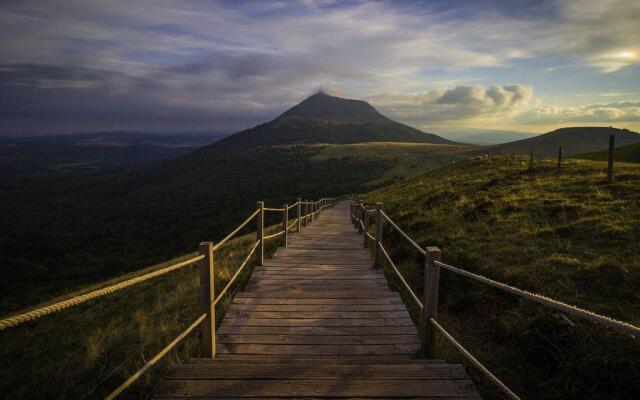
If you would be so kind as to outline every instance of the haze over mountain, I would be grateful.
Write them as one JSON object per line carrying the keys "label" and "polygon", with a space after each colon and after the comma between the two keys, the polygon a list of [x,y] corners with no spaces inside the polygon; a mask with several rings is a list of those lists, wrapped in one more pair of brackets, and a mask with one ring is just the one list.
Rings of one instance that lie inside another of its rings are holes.
{"label": "haze over mountain", "polygon": [[610,135],[616,135],[615,142],[616,147],[623,146],[636,143],[640,143],[640,135],[636,132],[625,129],[621,129],[610,127],[569,127],[555,130],[535,137],[483,148],[483,151],[489,154],[505,154],[513,152],[517,154],[527,154],[532,149],[535,156],[542,157],[556,157],[559,145],[563,147],[563,154],[569,156],[577,154],[597,151],[607,149]]}
{"label": "haze over mountain", "polygon": [[244,148],[268,145],[330,143],[393,142],[412,142],[442,144],[456,144],[435,134],[426,133],[383,116],[375,108],[365,101],[340,98],[319,91],[271,121],[243,131],[222,140],[216,144],[215,148]]}
{"label": "haze over mountain", "polygon": [[450,140],[453,140],[457,142],[478,145],[492,145],[505,143],[524,139],[540,135],[537,133],[489,129],[465,128],[442,128],[438,130],[438,134]]}

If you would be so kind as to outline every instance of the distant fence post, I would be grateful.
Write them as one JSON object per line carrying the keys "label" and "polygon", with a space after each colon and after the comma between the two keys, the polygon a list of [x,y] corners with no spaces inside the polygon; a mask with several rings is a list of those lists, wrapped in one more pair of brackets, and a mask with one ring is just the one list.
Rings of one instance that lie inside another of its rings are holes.
{"label": "distant fence post", "polygon": [[533,171],[533,149],[530,149],[530,163],[529,170],[532,171]]}
{"label": "distant fence post", "polygon": [[369,240],[367,235],[369,227],[369,214],[366,210],[366,206],[363,209],[364,216],[363,217],[364,232],[363,239],[363,246],[364,248],[368,248],[368,240]]}
{"label": "distant fence post", "polygon": [[441,250],[437,247],[432,247],[426,246],[426,250],[424,270],[423,303],[423,327],[422,350],[422,356],[425,358],[434,358],[435,330],[430,322],[430,318],[437,319],[438,296],[439,284],[439,277],[440,273],[439,268],[434,263],[434,261],[440,261],[441,257]]}
{"label": "distant fence post", "polygon": [[204,258],[199,261],[200,279],[200,312],[207,315],[200,325],[200,336],[201,348],[203,356],[207,358],[215,358],[216,353],[215,314],[215,307],[213,301],[215,298],[214,283],[215,281],[213,257],[213,244],[210,242],[202,242],[199,246],[199,252]]}
{"label": "distant fence post", "polygon": [[375,238],[376,242],[375,247],[375,266],[379,268],[381,267],[381,263],[382,253],[380,246],[382,241],[383,224],[382,209],[383,203],[379,202],[376,205],[376,234]]}
{"label": "distant fence post", "polygon": [[560,177],[561,172],[562,156],[562,146],[559,146],[558,151],[558,156],[557,173],[557,177]]}
{"label": "distant fence post", "polygon": [[301,198],[297,198],[297,232],[301,232],[301,212],[302,202]]}
{"label": "distant fence post", "polygon": [[287,247],[288,237],[288,204],[285,203],[283,208],[284,208],[283,214],[284,238],[284,242],[283,247]]}
{"label": "distant fence post", "polygon": [[615,135],[610,135],[609,142],[608,162],[607,177],[607,182],[612,184],[613,180],[613,175],[614,153],[614,149]]}
{"label": "distant fence post", "polygon": [[359,201],[358,200],[357,209],[358,219],[363,223],[358,223],[358,231],[361,235],[364,231],[364,214],[363,210],[364,208],[363,204]]}
{"label": "distant fence post", "polygon": [[259,212],[256,219],[257,223],[257,240],[259,241],[257,249],[257,265],[262,267],[264,260],[264,202],[260,201],[256,203],[259,210]]}

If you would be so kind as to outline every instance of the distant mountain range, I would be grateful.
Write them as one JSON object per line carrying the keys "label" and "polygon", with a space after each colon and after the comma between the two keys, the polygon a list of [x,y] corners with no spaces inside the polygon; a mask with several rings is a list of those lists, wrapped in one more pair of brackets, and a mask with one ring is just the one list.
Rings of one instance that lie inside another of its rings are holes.
{"label": "distant mountain range", "polygon": [[507,154],[513,152],[517,154],[528,154],[532,149],[535,157],[555,157],[558,152],[558,147],[562,146],[564,155],[568,156],[607,149],[610,135],[615,135],[615,145],[618,147],[636,143],[640,143],[640,134],[631,130],[608,127],[572,127],[559,129],[530,138],[481,148],[483,152],[490,154]]}
{"label": "distant mountain range", "polygon": [[383,116],[375,108],[365,101],[339,98],[318,92],[285,112],[273,120],[233,135],[215,144],[214,148],[237,149],[245,149],[249,147],[270,145],[327,143],[332,144],[371,142],[409,142],[443,144],[456,144],[451,141],[434,134],[426,133]]}
{"label": "distant mountain range", "polygon": [[12,172],[30,170],[72,170],[76,171],[93,170],[128,164],[142,164],[153,161],[178,157],[206,145],[212,143],[227,135],[218,133],[204,134],[161,134],[130,132],[98,132],[94,133],[22,137],[0,137],[0,168],[5,172]]}

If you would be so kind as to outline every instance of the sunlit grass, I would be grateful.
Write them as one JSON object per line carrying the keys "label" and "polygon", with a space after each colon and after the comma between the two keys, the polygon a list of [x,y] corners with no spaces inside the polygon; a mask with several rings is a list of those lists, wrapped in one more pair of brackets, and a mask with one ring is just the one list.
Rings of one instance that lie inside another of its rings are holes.
{"label": "sunlit grass", "polygon": [[[383,201],[386,213],[422,245],[437,245],[442,249],[444,262],[508,283],[635,324],[640,324],[640,168],[633,164],[616,163],[614,184],[606,183],[606,163],[576,160],[566,160],[560,178],[556,177],[555,161],[536,159],[534,171],[528,171],[528,158],[520,157],[513,166],[507,156],[492,159],[467,161],[435,170],[364,196],[367,202]],[[440,317],[446,327],[510,386],[526,398],[546,399],[583,398],[631,398],[640,381],[640,350],[635,341],[615,332],[587,323],[444,271],[441,276]],[[397,233],[384,229],[385,247],[418,293],[422,291],[422,259]],[[499,398],[492,385],[471,368],[470,372],[479,383],[485,396]],[[453,362],[462,360],[453,347],[441,342],[438,348],[439,355]],[[419,315],[414,308],[413,315],[419,324]]]}

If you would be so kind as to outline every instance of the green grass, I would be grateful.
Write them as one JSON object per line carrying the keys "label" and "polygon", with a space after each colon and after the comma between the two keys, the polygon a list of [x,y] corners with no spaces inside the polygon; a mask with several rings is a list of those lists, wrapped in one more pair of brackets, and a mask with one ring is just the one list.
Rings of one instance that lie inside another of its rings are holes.
{"label": "green grass", "polygon": [[[534,171],[528,171],[528,159],[520,156],[513,166],[506,157],[460,162],[365,195],[366,202],[382,201],[386,212],[420,244],[440,246],[444,262],[609,316],[640,325],[640,202],[640,170],[637,165],[617,163],[614,184],[606,184],[606,163],[577,160],[566,160],[560,179],[555,176],[555,161],[536,159]],[[606,399],[631,398],[640,388],[640,347],[637,340],[485,286],[447,271],[442,271],[439,314],[444,326],[515,391],[530,399]],[[417,291],[421,292],[423,259],[401,237],[387,226],[384,231],[385,247]],[[493,386],[474,369],[468,368],[487,398],[500,398]],[[452,346],[439,342],[438,354],[451,361],[463,361]]]}
{"label": "green grass", "polygon": [[310,160],[315,161],[325,161],[331,159],[337,159],[348,158],[361,161],[382,160],[390,163],[390,167],[380,176],[365,183],[365,187],[374,187],[384,184],[388,184],[404,180],[431,169],[449,164],[451,160],[459,158],[459,154],[474,147],[466,145],[457,145],[391,142],[368,142],[366,143],[317,145],[322,150]]}
{"label": "green grass", "polygon": [[[625,146],[619,147],[614,150],[614,160],[617,162],[640,163],[640,144],[632,144]],[[582,154],[574,156],[574,158],[581,159],[599,161],[608,161],[608,149],[603,151]]]}
{"label": "green grass", "polygon": [[[195,264],[83,304],[1,332],[0,361],[0,391],[5,399],[102,398],[123,382],[195,320],[199,314],[199,271]],[[123,393],[120,398],[140,399],[148,396],[169,364],[180,362],[200,354],[197,329],[154,367]],[[216,287],[221,290],[236,270],[255,241],[255,233],[249,233],[228,242],[215,253]],[[238,282],[218,305],[217,318],[219,323],[230,302],[233,294],[246,283],[250,274],[248,267],[240,276]],[[120,281],[120,279],[104,282],[74,293],[79,294]],[[135,274],[147,272],[179,261],[185,257],[150,267]],[[266,255],[272,254],[279,242],[278,238],[267,243]],[[266,233],[274,233],[282,228],[274,225]]]}

